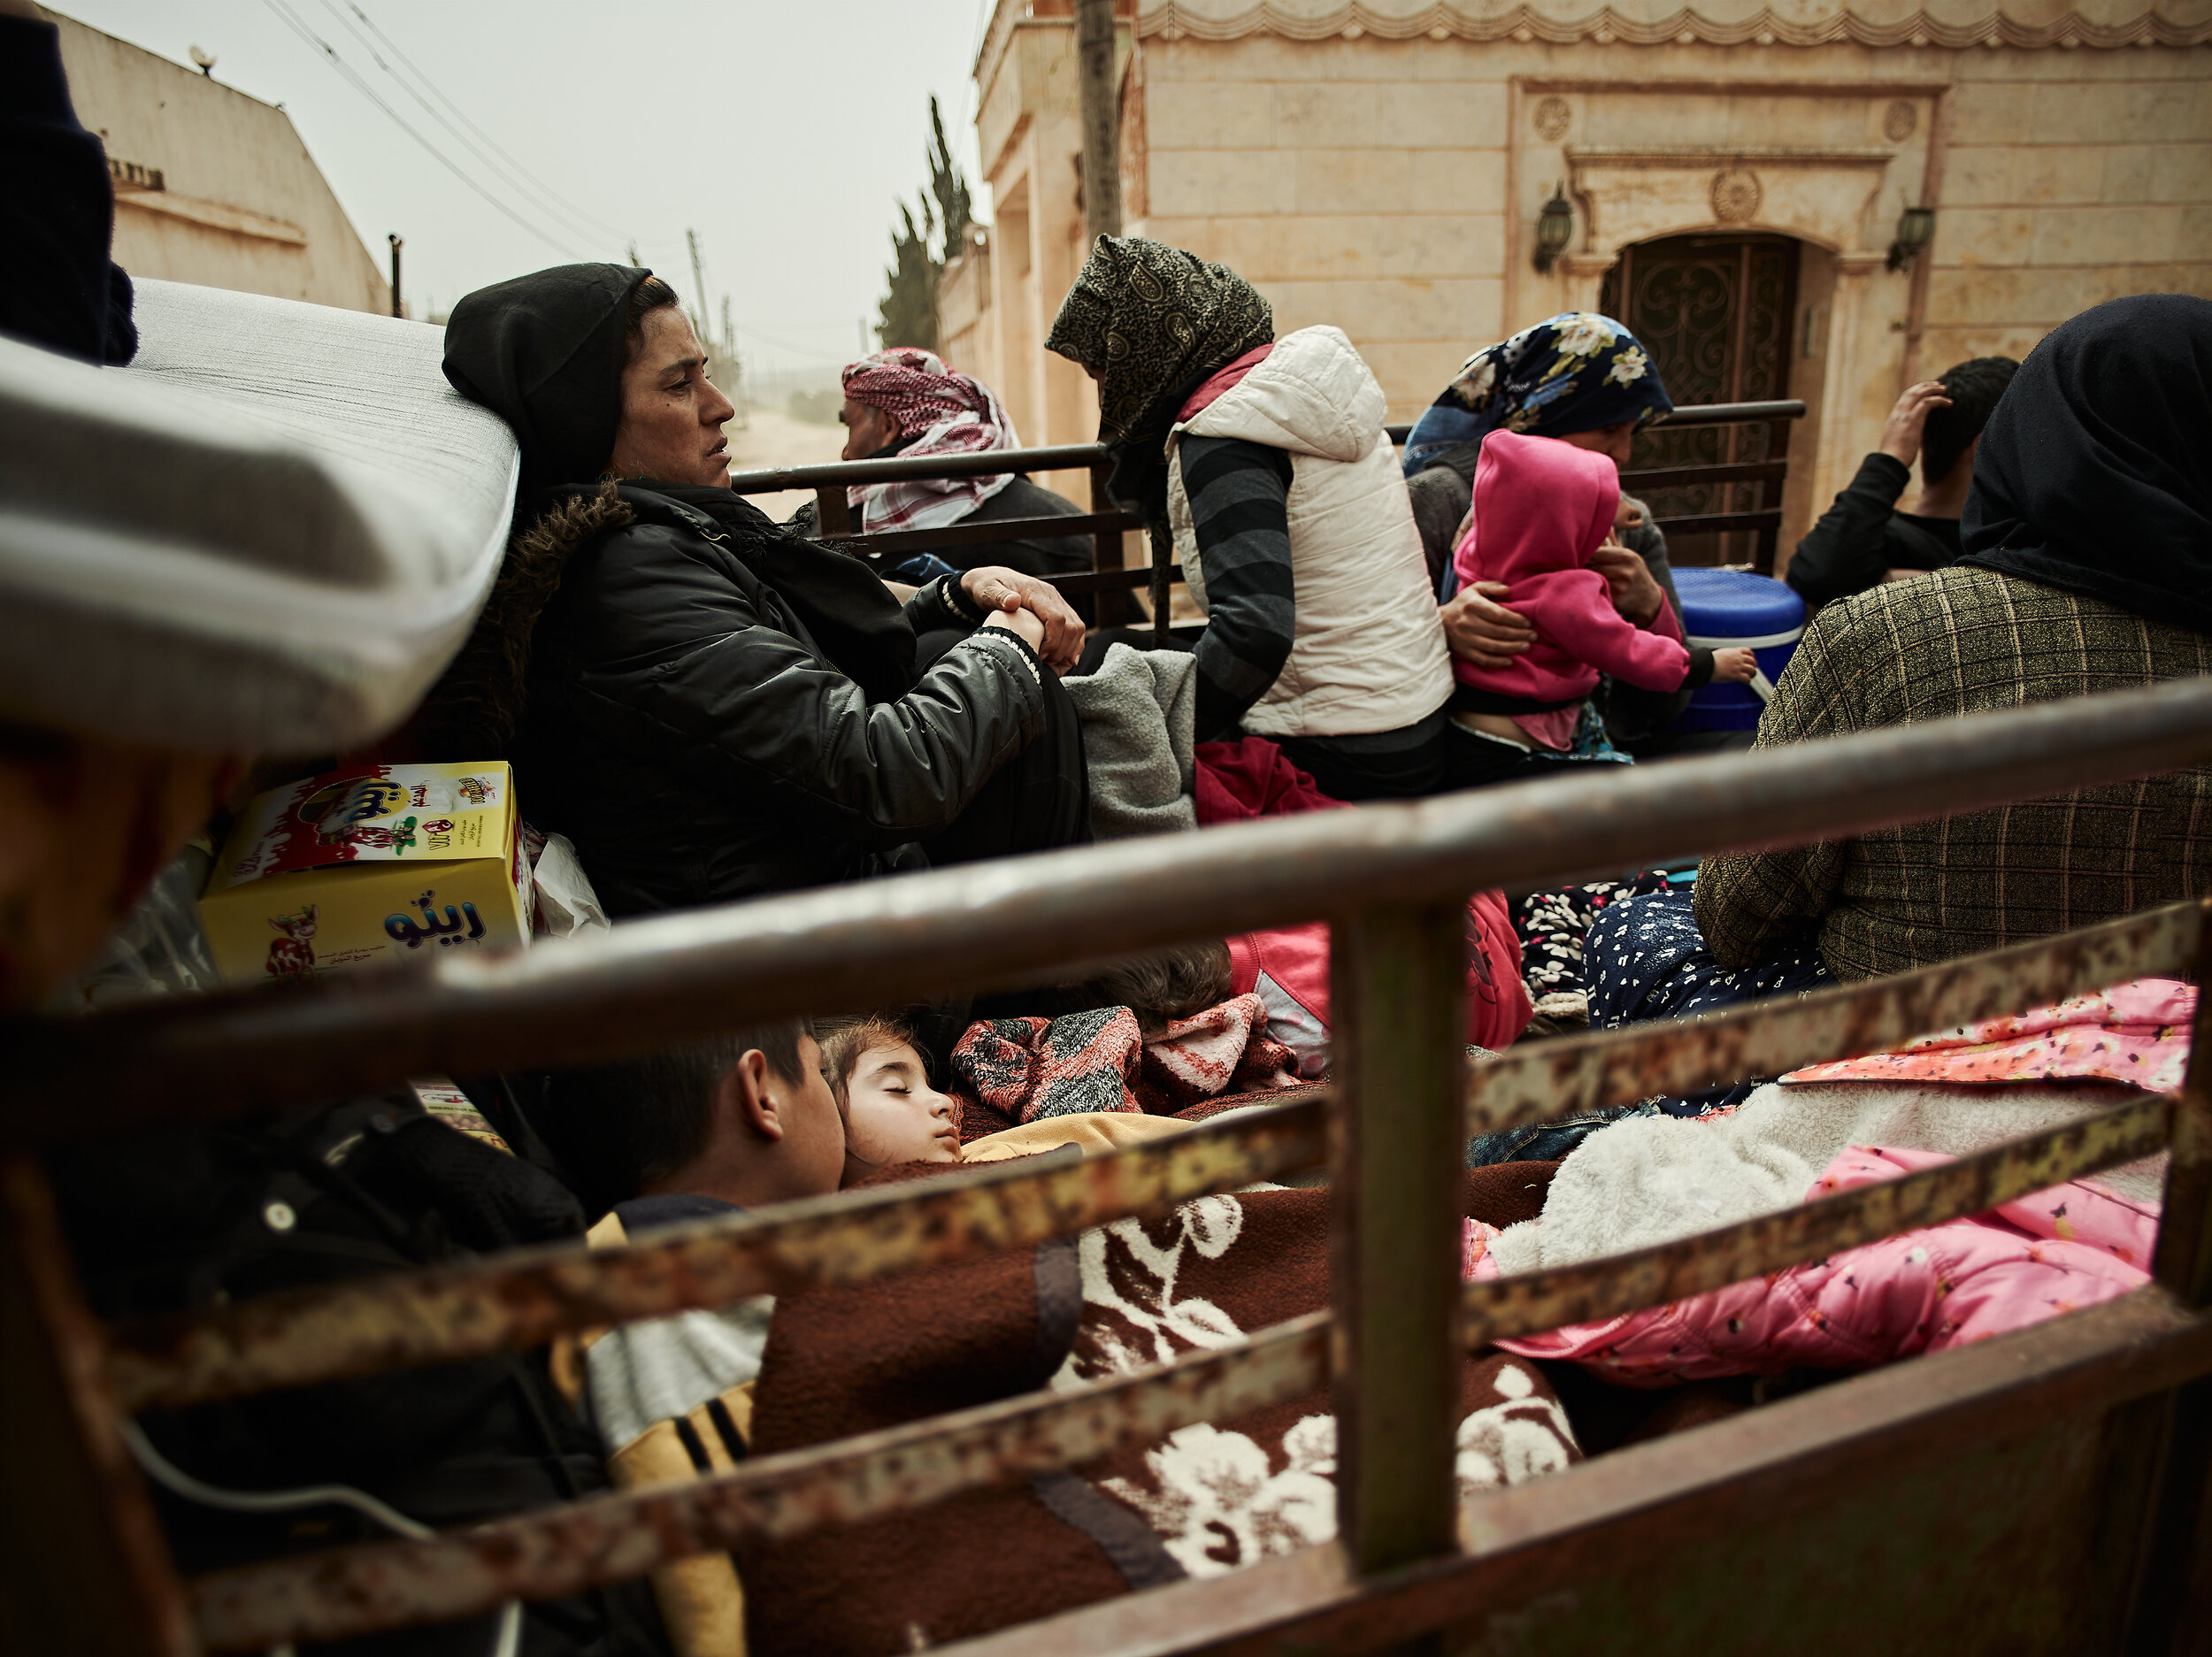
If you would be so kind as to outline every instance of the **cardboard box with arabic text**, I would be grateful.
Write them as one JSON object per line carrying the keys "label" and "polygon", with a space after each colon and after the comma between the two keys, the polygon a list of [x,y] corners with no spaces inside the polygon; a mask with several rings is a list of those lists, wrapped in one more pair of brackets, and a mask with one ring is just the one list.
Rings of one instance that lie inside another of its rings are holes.
{"label": "cardboard box with arabic text", "polygon": [[531,929],[531,881],[510,769],[503,763],[358,767],[329,772],[259,795],[248,807],[216,862],[199,907],[216,963],[227,983],[242,985],[349,969],[462,948],[505,948],[526,943]]}

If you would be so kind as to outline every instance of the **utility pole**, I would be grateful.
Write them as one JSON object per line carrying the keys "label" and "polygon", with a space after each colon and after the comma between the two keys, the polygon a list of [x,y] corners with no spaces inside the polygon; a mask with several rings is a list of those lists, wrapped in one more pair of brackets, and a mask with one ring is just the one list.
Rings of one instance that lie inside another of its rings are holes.
{"label": "utility pole", "polygon": [[1116,64],[1115,0],[1076,0],[1079,101],[1083,142],[1083,190],[1087,247],[1101,234],[1118,235],[1121,233],[1120,188],[1118,167],[1119,98]]}
{"label": "utility pole", "polygon": [[390,278],[391,315],[396,318],[403,317],[401,286],[401,271],[403,239],[394,233],[387,235],[390,249]]}
{"label": "utility pole", "polygon": [[703,335],[708,334],[708,322],[705,306],[705,293],[698,242],[695,231],[687,228],[686,234],[695,280],[695,308],[693,313],[696,331]]}
{"label": "utility pole", "polygon": [[721,296],[721,341],[716,349],[719,372],[718,382],[737,410],[735,421],[741,430],[749,429],[749,401],[744,380],[741,361],[734,347],[730,298],[726,293]]}

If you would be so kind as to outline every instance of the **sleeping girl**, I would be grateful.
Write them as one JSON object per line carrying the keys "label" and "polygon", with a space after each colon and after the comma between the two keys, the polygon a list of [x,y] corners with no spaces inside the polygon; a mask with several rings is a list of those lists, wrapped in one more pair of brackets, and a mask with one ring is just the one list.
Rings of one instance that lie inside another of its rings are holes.
{"label": "sleeping girl", "polygon": [[1640,629],[1616,611],[1606,577],[1590,565],[1594,553],[1611,543],[1620,495],[1616,464],[1606,456],[1555,440],[1496,430],[1485,440],[1477,465],[1471,521],[1453,553],[1459,587],[1486,580],[1508,585],[1507,604],[1537,628],[1534,644],[1503,668],[1484,668],[1455,656],[1453,718],[1462,733],[1462,786],[1526,777],[1539,760],[1567,758],[1582,705],[1603,674],[1652,692],[1694,688],[1717,679],[1748,682],[1757,667],[1751,649],[1689,648],[1682,641],[1679,620],[1665,604],[1650,630]]}
{"label": "sleeping girl", "polygon": [[1084,1155],[1115,1149],[1183,1132],[1192,1124],[1174,1117],[1129,1111],[1085,1111],[1048,1117],[961,1142],[958,1102],[931,1085],[928,1065],[912,1031],[894,1017],[869,1016],[822,1029],[820,1068],[845,1124],[845,1161],[841,1185],[848,1188],[885,1170],[920,1163],[986,1162],[1071,1147]]}

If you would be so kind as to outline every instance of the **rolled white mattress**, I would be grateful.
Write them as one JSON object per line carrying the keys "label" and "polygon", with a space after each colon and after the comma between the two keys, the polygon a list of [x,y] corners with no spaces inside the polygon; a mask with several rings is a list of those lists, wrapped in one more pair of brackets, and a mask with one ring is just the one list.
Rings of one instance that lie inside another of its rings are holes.
{"label": "rolled white mattress", "polygon": [[378,738],[404,719],[460,647],[495,577],[507,535],[518,470],[517,446],[503,421],[453,392],[440,372],[443,332],[426,325],[224,290],[145,280],[136,285],[141,349],[129,368],[98,369],[0,339],[0,718],[167,746],[296,756],[328,753]]}

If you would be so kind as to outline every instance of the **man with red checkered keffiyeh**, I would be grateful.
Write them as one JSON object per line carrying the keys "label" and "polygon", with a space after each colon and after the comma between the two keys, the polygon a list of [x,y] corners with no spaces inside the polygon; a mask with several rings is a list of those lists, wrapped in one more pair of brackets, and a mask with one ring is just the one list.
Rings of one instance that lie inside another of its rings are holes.
{"label": "man with red checkered keffiyeh", "polygon": [[[857,459],[894,446],[902,456],[912,456],[990,452],[1020,447],[1012,425],[990,389],[971,376],[956,372],[932,351],[898,346],[849,364],[841,373],[849,433],[846,459]],[[849,490],[849,503],[860,516],[863,533],[943,527],[961,521],[1014,479],[1011,472],[956,478],[903,480],[855,487]]]}
{"label": "man with red checkered keffiyeh", "polygon": [[[894,347],[853,362],[842,370],[844,459],[985,453],[1018,449],[1020,439],[994,392],[973,377],[956,371],[933,352],[912,347]],[[854,487],[847,491],[862,533],[941,528],[969,520],[1024,519],[1079,515],[1082,508],[1013,472],[944,479],[909,479]],[[1041,537],[945,549],[941,556],[921,553],[885,572],[894,579],[913,583],[978,562],[1002,564],[1037,576],[1087,572],[1091,562],[1089,541],[1080,535]],[[811,522],[793,521],[803,533],[816,533]]]}

